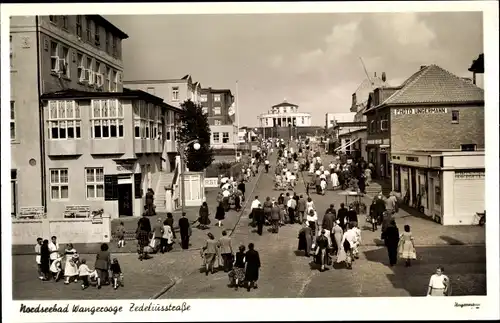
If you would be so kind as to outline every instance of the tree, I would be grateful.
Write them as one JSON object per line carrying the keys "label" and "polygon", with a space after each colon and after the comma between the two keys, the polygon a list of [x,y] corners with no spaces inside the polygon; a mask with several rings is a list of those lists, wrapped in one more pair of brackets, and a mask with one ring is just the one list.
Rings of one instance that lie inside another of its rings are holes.
{"label": "tree", "polygon": [[180,123],[177,130],[179,143],[185,144],[192,140],[197,139],[200,145],[200,150],[195,150],[192,144],[187,147],[186,151],[187,167],[193,171],[201,171],[210,165],[214,161],[213,152],[210,146],[211,131],[208,122],[207,115],[203,113],[201,105],[196,104],[189,99],[181,104],[184,113],[180,116]]}

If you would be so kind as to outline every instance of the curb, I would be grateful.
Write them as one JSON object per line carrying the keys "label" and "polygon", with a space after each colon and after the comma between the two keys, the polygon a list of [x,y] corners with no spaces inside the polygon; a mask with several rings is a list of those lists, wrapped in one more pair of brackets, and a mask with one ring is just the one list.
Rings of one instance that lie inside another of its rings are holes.
{"label": "curb", "polygon": [[[166,293],[177,284],[181,282],[182,278],[179,279],[166,286],[159,292],[153,295],[150,299],[157,299]],[[236,228],[240,222],[241,219],[246,208],[248,203],[251,199],[247,198],[242,206],[242,208],[240,212],[239,213],[238,218],[229,235],[231,237],[235,231]],[[255,183],[253,187],[249,196],[252,196],[260,180],[263,171],[259,171],[258,175],[256,178]],[[192,248],[187,251],[198,251],[202,249],[201,247],[199,248]],[[199,269],[198,270],[194,270],[187,275],[190,275],[198,271]],[[176,250],[176,252],[179,252],[183,250],[181,250]]]}

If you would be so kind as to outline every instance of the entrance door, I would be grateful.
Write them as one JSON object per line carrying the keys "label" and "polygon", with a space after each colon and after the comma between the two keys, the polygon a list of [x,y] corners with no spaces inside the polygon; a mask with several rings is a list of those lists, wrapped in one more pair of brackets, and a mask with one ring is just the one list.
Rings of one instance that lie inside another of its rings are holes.
{"label": "entrance door", "polygon": [[122,216],[132,216],[133,214],[133,201],[132,188],[132,184],[119,184],[118,187],[118,201],[119,205],[118,209],[120,218]]}
{"label": "entrance door", "polygon": [[428,192],[428,196],[429,206],[428,204],[429,214],[431,216],[433,216],[434,212],[434,207],[435,203],[434,201],[435,193],[434,178],[430,177],[429,180]]}
{"label": "entrance door", "polygon": [[417,198],[417,190],[416,173],[416,169],[414,168],[410,168],[410,174],[411,180],[410,178],[411,192],[411,203],[413,204],[416,202]]}

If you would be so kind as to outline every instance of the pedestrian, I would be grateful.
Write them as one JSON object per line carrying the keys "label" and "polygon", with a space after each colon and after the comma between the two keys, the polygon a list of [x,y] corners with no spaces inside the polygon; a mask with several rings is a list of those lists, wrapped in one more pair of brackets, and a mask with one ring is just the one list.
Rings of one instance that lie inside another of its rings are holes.
{"label": "pedestrian", "polygon": [[48,246],[49,247],[50,255],[50,261],[51,263],[57,259],[59,255],[59,243],[57,242],[57,238],[56,236],[52,236]]}
{"label": "pedestrian", "polygon": [[383,211],[383,216],[381,230],[381,239],[384,240],[385,234],[386,229],[388,228],[392,220],[394,220],[394,218],[391,213],[390,213],[386,211],[384,213]]}
{"label": "pedestrian", "polygon": [[245,247],[246,246],[243,245],[239,246],[239,250],[235,255],[235,259],[232,271],[228,275],[230,279],[231,285],[233,287],[234,287],[236,291],[244,282],[245,278]]}
{"label": "pedestrian", "polygon": [[172,230],[173,238],[174,239],[176,239],[176,234],[174,228],[174,221],[173,214],[169,212],[167,214],[166,224],[170,226]]}
{"label": "pedestrian", "polygon": [[233,254],[232,243],[231,239],[227,234],[226,230],[222,230],[222,236],[219,240],[219,252],[221,256],[223,263],[223,267],[225,273],[229,272],[232,268],[233,258]]}
{"label": "pedestrian", "polygon": [[148,188],[145,197],[145,203],[148,216],[152,216],[156,215],[154,203],[154,191],[150,188]]}
{"label": "pedestrian", "polygon": [[159,217],[157,218],[157,222],[155,225],[153,229],[153,239],[152,244],[153,253],[155,253],[161,249],[162,244],[162,239],[164,232],[164,226],[161,218]]}
{"label": "pedestrian", "polygon": [[271,211],[271,218],[272,232],[274,233],[278,233],[279,231],[280,212],[280,208],[276,201],[273,201],[273,205]]}
{"label": "pedestrian", "polygon": [[74,281],[77,282],[78,280],[78,268],[77,264],[75,260],[78,259],[78,255],[76,251],[71,243],[68,243],[66,248],[65,251],[65,260],[64,273],[65,279],[64,283],[67,284]]}
{"label": "pedestrian", "polygon": [[199,224],[199,228],[203,230],[207,229],[209,224],[210,224],[209,215],[210,214],[207,202],[203,202],[199,210],[199,216],[198,220]]}
{"label": "pedestrian", "polygon": [[326,179],[321,179],[320,182],[321,195],[325,195],[326,191],[327,185]]}
{"label": "pedestrian", "polygon": [[370,168],[368,166],[364,171],[364,173],[366,181],[366,185],[369,186],[372,180],[372,172]]}
{"label": "pedestrian", "polygon": [[365,178],[364,174],[360,174],[359,178],[358,179],[358,186],[361,193],[366,194],[366,189]]}
{"label": "pedestrian", "polygon": [[355,259],[359,259],[359,247],[361,243],[362,239],[361,238],[361,231],[357,224],[355,225],[357,226],[353,226],[351,230],[355,233],[355,235],[354,244],[352,250],[354,260]]}
{"label": "pedestrian", "polygon": [[375,196],[375,200],[377,207],[376,206],[377,214],[377,220],[378,225],[381,225],[383,221],[384,212],[386,211],[386,204],[382,192],[379,192],[379,193],[376,198]]}
{"label": "pedestrian", "polygon": [[311,210],[315,210],[315,207],[314,202],[311,197],[308,197],[306,204],[306,213],[309,214]]}
{"label": "pedestrian", "polygon": [[265,170],[267,174],[269,171],[269,165],[270,163],[268,159],[267,158],[264,162],[265,166]]}
{"label": "pedestrian", "polygon": [[347,213],[347,218],[350,224],[351,224],[351,228],[356,227],[358,224],[358,219],[356,209],[355,211],[354,206],[355,205],[351,204],[349,205],[349,209]]}
{"label": "pedestrian", "polygon": [[172,227],[168,224],[167,219],[163,222],[163,233],[161,243],[161,250],[162,254],[166,252],[170,252],[172,250],[173,240],[173,231]]}
{"label": "pedestrian", "polygon": [[264,202],[263,207],[265,219],[267,221],[270,223],[271,221],[271,212],[273,205],[272,201],[271,203],[271,199],[268,195],[268,197],[266,197],[266,201]]}
{"label": "pedestrian", "polygon": [[311,229],[308,225],[307,223],[303,223],[298,235],[298,251],[304,251],[305,253],[305,257],[309,257],[311,253],[313,240],[312,230]]}
{"label": "pedestrian", "polygon": [[319,264],[320,266],[320,271],[322,272],[324,271],[327,264],[328,252],[327,252],[329,244],[328,238],[326,236],[326,231],[322,229],[320,234],[316,239],[316,244],[315,257],[316,255],[315,263]]}
{"label": "pedestrian", "polygon": [[343,240],[341,244],[345,253],[345,260],[346,266],[348,269],[352,269],[353,255],[353,248],[355,244],[356,240],[356,234],[352,229],[349,223],[346,226],[346,230],[343,236]]}
{"label": "pedestrian", "polygon": [[217,207],[215,217],[218,222],[217,226],[218,225],[220,228],[222,225],[222,220],[226,219],[225,218],[225,209],[223,205],[223,203],[219,203],[219,204]]}
{"label": "pedestrian", "polygon": [[252,221],[251,221],[250,225],[253,227],[255,226],[255,222],[253,214],[253,210],[257,208],[261,204],[258,198],[258,196],[255,196],[255,198],[252,202],[251,204],[251,208],[249,216]]}
{"label": "pedestrian", "polygon": [[241,211],[241,191],[238,190],[234,195],[234,199],[235,211],[237,212]]}
{"label": "pedestrian", "polygon": [[52,261],[50,265],[50,271],[55,282],[58,282],[63,272],[62,271],[62,261],[63,259],[62,255],[58,254],[57,253],[57,258]]}
{"label": "pedestrian", "polygon": [[116,236],[118,240],[118,248],[120,248],[124,247],[125,243],[125,233],[126,231],[124,226],[124,222],[120,222],[120,223],[116,229]]}
{"label": "pedestrian", "polygon": [[189,247],[189,241],[192,231],[191,232],[191,227],[189,221],[186,217],[186,213],[184,212],[183,211],[182,216],[179,220],[179,227],[181,239],[181,245],[182,249],[187,250]]}
{"label": "pedestrian", "polygon": [[89,276],[91,272],[91,271],[86,263],[86,259],[82,258],[84,259],[81,259],[80,265],[78,269],[78,273],[79,277],[82,282],[82,284],[81,286],[83,290],[89,287],[90,283],[89,282]]}
{"label": "pedestrian", "polygon": [[386,229],[384,233],[385,246],[386,246],[388,253],[389,259],[389,263],[391,267],[395,265],[396,265],[397,261],[398,250],[399,238],[399,231],[396,225],[396,224],[395,220],[391,220],[390,224]]}
{"label": "pedestrian", "polygon": [[290,224],[294,224],[296,222],[295,217],[295,213],[296,205],[297,207],[296,200],[293,198],[291,198],[287,200],[288,214]]}
{"label": "pedestrian", "polygon": [[41,250],[43,242],[43,239],[39,237],[38,239],[37,237],[37,242],[34,248],[36,256],[35,257],[35,261],[37,265],[37,268],[38,276],[40,280],[44,280],[44,276],[42,271],[41,268]]}
{"label": "pedestrian", "polygon": [[261,204],[259,204],[259,206],[255,209],[254,210],[254,220],[256,221],[257,227],[257,233],[260,235],[262,235],[263,231],[263,227],[265,222],[265,214],[263,209],[262,208]]}
{"label": "pedestrian", "polygon": [[245,191],[246,189],[244,180],[240,180],[242,181],[238,184],[238,190],[242,192],[242,201],[245,201]]}
{"label": "pedestrian", "polygon": [[227,212],[230,210],[230,198],[231,194],[229,190],[230,189],[224,189],[222,193],[223,194],[223,198],[222,203],[219,203],[223,208],[224,211]]}
{"label": "pedestrian", "polygon": [[327,237],[328,241],[328,249],[332,249],[332,236],[331,238],[333,227],[334,227],[335,217],[334,213],[335,211],[334,206],[335,205],[331,204],[329,209],[328,209],[326,214],[323,217],[321,228],[325,231],[325,236]]}
{"label": "pedestrian", "polygon": [[103,243],[100,247],[100,251],[96,255],[96,259],[94,267],[97,271],[98,275],[97,282],[97,288],[100,289],[102,285],[107,283],[109,278],[109,272],[111,261],[111,257],[107,243]]}
{"label": "pedestrian", "polygon": [[317,213],[314,209],[310,209],[310,210],[306,219],[308,224],[312,231],[313,236],[315,237],[316,235],[317,226],[318,218]]}
{"label": "pedestrian", "polygon": [[113,288],[116,290],[120,286],[124,287],[123,279],[123,275],[120,264],[119,263],[117,258],[113,258],[113,260],[110,266],[110,269],[112,277]]}
{"label": "pedestrian", "polygon": [[437,266],[436,273],[431,276],[427,292],[427,296],[451,296],[451,284],[449,279],[444,273],[444,268],[441,266]]}
{"label": "pedestrian", "polygon": [[341,221],[337,220],[334,223],[332,230],[332,234],[333,238],[332,240],[333,248],[333,254],[338,255],[340,250],[342,246],[341,242],[343,237],[343,231],[340,225],[339,226],[340,222]]}
{"label": "pedestrian", "polygon": [[50,262],[51,264],[50,257],[49,242],[46,238],[44,241],[43,239],[40,249],[40,264],[41,276],[43,276],[42,280],[48,280],[50,277]]}
{"label": "pedestrian", "polygon": [[372,226],[372,232],[375,232],[377,229],[377,207],[375,199],[374,201],[373,199],[372,203],[369,208],[369,219]]}
{"label": "pedestrian", "polygon": [[345,204],[341,202],[339,210],[337,212],[337,219],[341,222],[339,223],[341,227],[345,232],[346,225],[348,221],[348,211],[345,207]]}
{"label": "pedestrian", "polygon": [[151,232],[151,224],[149,218],[147,218],[147,213],[143,213],[143,215],[138,221],[136,232],[136,238],[138,242],[138,248],[139,260],[143,260],[148,258],[148,253],[146,247],[148,246]]}
{"label": "pedestrian", "polygon": [[284,200],[285,198],[283,194],[284,193],[280,193],[280,195],[278,197],[277,201],[278,205],[282,205],[284,204]]}
{"label": "pedestrian", "polygon": [[304,223],[305,219],[305,213],[307,205],[307,203],[303,195],[300,195],[299,199],[297,203],[297,207],[298,215],[300,223]]}
{"label": "pedestrian", "polygon": [[405,224],[404,228],[404,232],[401,234],[399,242],[398,251],[399,258],[405,259],[405,266],[410,268],[411,264],[411,260],[416,259],[416,252],[414,243],[414,239],[410,230],[410,226]]}
{"label": "pedestrian", "polygon": [[247,292],[252,288],[257,289],[257,282],[259,278],[259,270],[261,266],[260,257],[258,252],[254,248],[254,244],[250,243],[248,246],[248,250],[245,255],[246,268],[245,275],[245,281],[247,285]]}
{"label": "pedestrian", "polygon": [[205,270],[205,274],[208,276],[209,272],[214,275],[214,264],[216,260],[217,254],[218,243],[215,239],[215,238],[211,232],[207,233],[208,238],[206,241],[205,246],[201,249],[203,259],[204,259]]}

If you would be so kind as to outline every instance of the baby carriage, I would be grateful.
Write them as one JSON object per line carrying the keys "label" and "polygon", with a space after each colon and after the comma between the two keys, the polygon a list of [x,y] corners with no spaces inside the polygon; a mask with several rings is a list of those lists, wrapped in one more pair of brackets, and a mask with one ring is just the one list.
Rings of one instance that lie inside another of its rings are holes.
{"label": "baby carriage", "polygon": [[286,190],[286,182],[282,176],[281,175],[277,175],[275,178],[274,182],[275,190]]}

